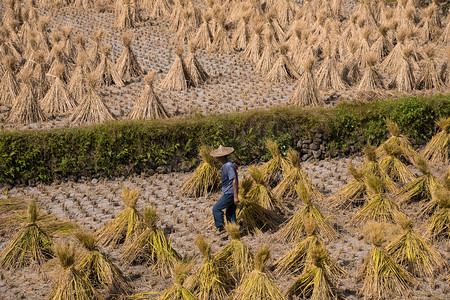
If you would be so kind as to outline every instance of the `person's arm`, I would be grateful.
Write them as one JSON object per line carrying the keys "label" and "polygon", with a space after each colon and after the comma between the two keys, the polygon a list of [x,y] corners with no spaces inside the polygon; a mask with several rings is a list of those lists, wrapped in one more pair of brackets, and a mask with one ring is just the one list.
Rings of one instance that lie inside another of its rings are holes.
{"label": "person's arm", "polygon": [[234,198],[234,203],[237,204],[239,203],[238,192],[238,183],[237,178],[234,178],[233,181]]}

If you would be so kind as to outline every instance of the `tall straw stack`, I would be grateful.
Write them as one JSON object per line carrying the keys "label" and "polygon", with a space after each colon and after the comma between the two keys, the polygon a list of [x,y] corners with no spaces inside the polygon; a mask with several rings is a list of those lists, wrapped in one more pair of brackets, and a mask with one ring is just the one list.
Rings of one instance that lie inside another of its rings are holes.
{"label": "tall straw stack", "polygon": [[424,59],[421,63],[421,68],[422,72],[417,85],[418,89],[425,89],[427,90],[432,89],[439,90],[443,89],[444,85],[439,75],[436,64],[435,59],[435,45],[430,44],[425,48],[424,55]]}
{"label": "tall straw stack", "polygon": [[134,27],[134,21],[132,17],[132,13],[131,0],[122,0],[120,1],[121,3],[120,12],[115,24],[115,28],[120,30],[129,29],[133,27]]}
{"label": "tall straw stack", "polygon": [[233,46],[230,39],[229,40],[228,34],[225,27],[225,17],[220,13],[215,15],[216,21],[218,27],[216,31],[214,32],[213,36],[213,40],[211,45],[208,50],[211,52],[216,52],[220,53],[220,52],[228,54],[232,52],[233,50]]}
{"label": "tall straw stack", "polygon": [[118,73],[119,78],[123,80],[128,81],[134,78],[139,78],[144,74],[138,62],[136,57],[131,48],[132,38],[131,33],[127,32],[122,35],[122,41],[124,49],[115,66],[115,68]]}
{"label": "tall straw stack", "polygon": [[440,128],[440,132],[433,136],[426,146],[423,152],[423,156],[427,159],[432,163],[447,165],[450,165],[450,117],[442,118],[437,122],[437,126]]}
{"label": "tall straw stack", "polygon": [[270,34],[265,34],[264,45],[264,47],[260,58],[256,65],[254,72],[259,73],[263,75],[267,75],[270,71],[272,69],[274,58],[275,60],[272,38],[273,40],[273,35],[269,33]]}
{"label": "tall straw stack", "polygon": [[15,100],[9,114],[8,118],[8,122],[16,122],[26,124],[44,121],[46,117],[39,104],[32,87],[31,77],[31,73],[28,72],[22,75],[22,82],[23,82],[20,93]]}
{"label": "tall straw stack", "polygon": [[197,59],[196,56],[196,47],[194,42],[190,41],[189,44],[189,54],[186,58],[186,68],[195,86],[198,86],[202,84],[207,81],[210,77],[208,73],[205,70]]}
{"label": "tall straw stack", "polygon": [[262,38],[262,32],[264,27],[263,23],[259,22],[256,22],[253,26],[253,33],[248,44],[243,53],[244,58],[256,64],[259,60],[261,55],[263,41]]}
{"label": "tall straw stack", "polygon": [[101,61],[102,55],[101,50],[103,46],[102,41],[106,33],[106,31],[102,28],[95,30],[93,34],[93,43],[91,47],[88,51],[89,61],[89,68],[91,71],[95,70],[100,63]]}
{"label": "tall straw stack", "polygon": [[249,26],[248,26],[251,16],[249,13],[244,13],[241,17],[237,25],[237,27],[233,34],[232,43],[234,47],[234,49],[240,51],[244,50],[247,46],[249,42],[250,38],[250,33]]}
{"label": "tall straw stack", "polygon": [[96,80],[94,75],[90,74],[87,78],[87,83],[88,89],[87,93],[73,112],[70,118],[72,122],[89,123],[95,124],[96,123],[100,123],[111,120],[114,120],[114,117],[98,94],[96,90]]}
{"label": "tall straw stack", "polygon": [[0,84],[0,103],[7,106],[11,106],[15,101],[16,98],[19,94],[19,87],[15,76],[13,71],[15,62],[13,56],[9,55],[3,57],[2,61],[5,71],[1,79]]}
{"label": "tall straw stack", "polygon": [[128,115],[128,118],[133,119],[165,119],[170,117],[169,113],[167,112],[159,98],[155,93],[153,88],[153,84],[155,77],[155,72],[150,72],[145,78],[146,85],[145,85],[144,89],[139,97],[135,102],[135,105]]}
{"label": "tall straw stack", "polygon": [[346,89],[346,85],[341,76],[341,72],[339,72],[340,68],[336,59],[332,54],[331,44],[324,48],[324,54],[325,58],[320,67],[317,73],[317,83],[318,87],[326,90],[330,90],[341,91]]}
{"label": "tall straw stack", "polygon": [[77,65],[67,86],[69,91],[73,98],[76,102],[80,102],[87,95],[88,91],[87,77],[89,72],[88,65],[87,66],[89,58],[86,53],[80,52],[77,58]]}
{"label": "tall straw stack", "polygon": [[284,44],[279,45],[279,57],[265,77],[265,80],[276,82],[282,82],[288,80],[295,80],[300,78],[300,76],[295,69],[295,68],[287,56],[288,45]]}
{"label": "tall straw stack", "polygon": [[412,54],[412,48],[405,48],[401,57],[397,64],[394,75],[390,84],[389,83],[389,88],[395,88],[400,92],[404,92],[408,93],[412,91],[412,90],[416,88],[416,83],[414,74],[412,64],[410,59]]}
{"label": "tall straw stack", "polygon": [[124,85],[123,81],[119,74],[114,67],[113,64],[109,58],[111,47],[110,45],[104,45],[101,50],[102,54],[100,62],[96,69],[91,73],[94,77],[96,82],[101,86],[109,86],[114,85],[118,87],[123,87]]}
{"label": "tall straw stack", "polygon": [[55,69],[56,78],[55,80],[45,96],[40,103],[44,112],[50,117],[54,117],[60,114],[64,114],[71,111],[75,108],[76,104],[68,90],[67,85],[63,82],[62,77],[64,70],[64,66],[59,65]]}
{"label": "tall straw stack", "polygon": [[211,46],[213,39],[213,37],[211,31],[210,24],[212,17],[211,13],[209,12],[205,12],[202,16],[203,22],[201,26],[200,26],[194,39],[195,41],[196,46],[201,49],[207,49]]}
{"label": "tall straw stack", "polygon": [[312,106],[310,107],[315,107],[325,105],[321,97],[320,97],[316,82],[313,76],[312,70],[315,60],[313,57],[309,57],[304,64],[304,72],[298,81],[296,90],[295,90],[291,99],[291,103],[298,106],[303,107]]}
{"label": "tall straw stack", "polygon": [[373,53],[368,53],[365,58],[366,60],[366,66],[362,77],[357,89],[361,91],[377,91],[385,88],[381,76],[375,66],[377,62],[377,56]]}
{"label": "tall straw stack", "polygon": [[187,70],[184,60],[182,56],[183,50],[182,46],[177,46],[176,51],[175,49],[176,58],[163,81],[160,83],[160,87],[167,90],[184,91],[189,90],[187,89],[195,85],[191,78]]}

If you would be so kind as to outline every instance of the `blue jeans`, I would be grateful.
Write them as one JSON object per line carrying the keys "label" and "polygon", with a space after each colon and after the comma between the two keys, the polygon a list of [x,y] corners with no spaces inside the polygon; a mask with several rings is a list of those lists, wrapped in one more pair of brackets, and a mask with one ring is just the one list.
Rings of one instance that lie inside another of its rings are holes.
{"label": "blue jeans", "polygon": [[216,228],[223,227],[224,225],[224,220],[223,216],[224,214],[223,210],[226,209],[226,218],[228,222],[236,223],[236,205],[234,202],[234,194],[224,194],[217,202],[213,207],[212,211],[213,211],[214,220]]}

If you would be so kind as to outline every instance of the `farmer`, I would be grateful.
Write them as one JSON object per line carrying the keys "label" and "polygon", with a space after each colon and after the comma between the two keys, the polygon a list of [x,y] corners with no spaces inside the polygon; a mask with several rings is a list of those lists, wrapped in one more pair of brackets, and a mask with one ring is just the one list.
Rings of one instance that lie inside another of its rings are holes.
{"label": "farmer", "polygon": [[235,165],[229,161],[227,156],[235,150],[231,147],[223,147],[221,144],[218,149],[213,150],[210,155],[216,158],[222,164],[221,173],[222,189],[223,195],[213,207],[213,213],[215,225],[219,232],[224,232],[224,225],[223,210],[226,209],[226,218],[228,222],[236,223],[236,208],[239,201],[238,196],[238,177]]}

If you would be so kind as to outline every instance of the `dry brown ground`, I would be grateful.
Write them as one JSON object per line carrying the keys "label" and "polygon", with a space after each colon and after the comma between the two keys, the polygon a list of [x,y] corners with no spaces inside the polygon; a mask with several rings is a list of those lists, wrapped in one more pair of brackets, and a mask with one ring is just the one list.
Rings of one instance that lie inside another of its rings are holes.
{"label": "dry brown ground", "polygon": [[[137,207],[140,209],[152,202],[156,204],[160,217],[160,225],[169,235],[175,249],[183,255],[199,255],[193,240],[198,233],[205,235],[212,244],[214,253],[228,242],[220,239],[216,234],[212,226],[212,207],[219,197],[219,193],[197,199],[183,197],[177,190],[190,173],[173,173],[164,175],[158,174],[148,177],[132,177],[109,180],[104,179],[81,182],[64,182],[57,185],[42,185],[35,187],[16,187],[8,191],[8,196],[26,199],[36,197],[43,212],[55,215],[63,219],[75,222],[92,231],[99,228],[119,214],[124,207],[120,197],[122,185],[132,188],[137,188],[142,192]],[[332,257],[347,273],[337,285],[342,295],[347,299],[358,299],[357,294],[363,284],[355,280],[364,259],[371,247],[360,229],[346,225],[359,208],[341,211],[330,210],[325,203],[319,203],[319,207],[330,218],[330,222],[338,229],[340,237],[336,240],[325,244]],[[54,278],[54,263],[49,263],[41,273],[29,267],[15,272],[0,270],[0,299],[44,299],[50,291]],[[350,158],[305,162],[303,165],[314,182],[325,195],[330,196],[349,181],[351,177],[346,168]],[[163,290],[170,286],[170,279],[158,276],[150,267],[142,265],[125,267],[118,258],[122,248],[104,249],[132,280],[137,292],[156,292],[155,297]],[[416,290],[411,291],[411,299],[429,299],[446,298],[450,292],[449,285],[445,280],[446,272],[441,272],[432,278],[419,279],[420,283]],[[276,232],[267,232],[259,234],[246,236],[242,239],[254,251],[268,242],[272,255],[269,265],[292,248],[292,244],[285,245],[275,240]],[[403,207],[403,211],[414,220],[415,229],[424,236],[425,232],[426,219],[417,218],[417,206],[412,205]],[[440,251],[446,260],[450,262],[450,245],[448,241],[434,242],[433,246]],[[276,284],[285,291],[293,281],[294,276],[276,278]],[[287,219],[299,208],[299,201],[287,199],[288,206]],[[0,237],[0,249],[4,248],[12,233]],[[431,169],[439,177],[443,175],[444,166]],[[354,157],[353,162],[359,166],[362,162],[362,157]],[[238,172],[241,177],[246,173],[246,167],[241,167]]]}

